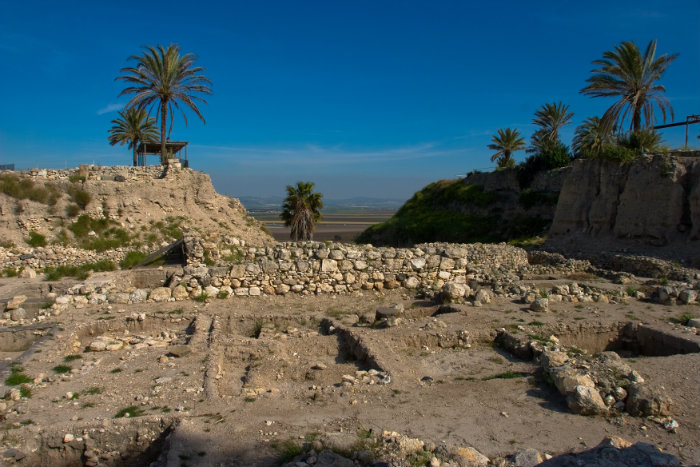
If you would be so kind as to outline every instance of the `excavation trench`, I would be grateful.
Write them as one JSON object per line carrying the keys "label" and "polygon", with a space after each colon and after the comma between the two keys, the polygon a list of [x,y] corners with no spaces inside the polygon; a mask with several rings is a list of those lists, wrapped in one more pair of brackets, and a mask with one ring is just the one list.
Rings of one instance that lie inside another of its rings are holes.
{"label": "excavation trench", "polygon": [[605,327],[594,328],[588,327],[555,333],[561,344],[585,350],[592,354],[607,351],[614,351],[623,357],[650,356],[665,356],[694,353],[700,352],[700,346],[697,339],[691,338],[678,332],[660,330],[647,325],[631,322],[622,322]]}
{"label": "excavation trench", "polygon": [[[177,420],[155,417],[141,417],[131,420],[123,419],[115,420],[107,430],[102,425],[70,426],[57,426],[50,430],[43,431],[27,445],[16,448],[10,453],[20,465],[41,465],[64,466],[91,465],[127,466],[132,467],[148,465],[164,458],[169,450],[169,439],[177,424]],[[66,441],[66,433],[70,433],[74,436],[71,441]]]}

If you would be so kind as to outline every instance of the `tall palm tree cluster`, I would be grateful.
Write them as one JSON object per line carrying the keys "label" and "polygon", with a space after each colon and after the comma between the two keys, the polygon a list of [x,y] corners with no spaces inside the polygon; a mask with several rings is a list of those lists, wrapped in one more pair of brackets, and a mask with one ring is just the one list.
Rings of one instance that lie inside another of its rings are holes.
{"label": "tall palm tree cluster", "polygon": [[[652,40],[642,54],[634,42],[626,41],[615,47],[615,51],[605,51],[602,59],[593,61],[596,68],[591,71],[592,75],[587,81],[588,85],[579,92],[594,97],[613,97],[618,99],[601,117],[589,117],[576,129],[572,147],[574,154],[578,157],[597,157],[616,144],[623,147],[644,150],[653,149],[661,144],[661,139],[652,129],[655,122],[654,108],[658,107],[665,123],[667,114],[673,119],[673,109],[664,95],[665,89],[658,81],[671,63],[677,58],[678,54],[656,56],[657,40]],[[518,130],[507,128],[498,130],[487,148],[497,151],[491,158],[501,168],[514,166],[513,152],[524,149],[543,161],[549,167],[567,164],[569,149],[559,139],[559,130],[572,122],[573,114],[566,105],[559,102],[545,105],[536,111],[533,123],[539,127],[531,137],[531,144],[527,147]],[[625,135],[621,130],[629,119],[629,131]]]}
{"label": "tall palm tree cluster", "polygon": [[201,94],[211,94],[211,81],[205,76],[200,74],[205,69],[194,65],[196,58],[194,54],[181,55],[178,45],[171,44],[166,48],[160,45],[156,47],[147,46],[142,55],[128,57],[135,62],[135,66],[122,68],[121,74],[116,80],[126,81],[129,85],[118,96],[133,94],[118,119],[112,121],[113,126],[110,130],[109,140],[112,145],[119,143],[123,144],[127,143],[134,151],[134,165],[137,165],[136,149],[140,142],[156,142],[157,132],[156,119],[149,116],[155,107],[160,119],[161,164],[165,164],[167,159],[166,142],[166,131],[168,115],[170,119],[170,126],[167,135],[171,134],[175,109],[180,110],[187,126],[187,116],[179,104],[187,105],[204,123],[205,121],[196,103],[207,103]]}

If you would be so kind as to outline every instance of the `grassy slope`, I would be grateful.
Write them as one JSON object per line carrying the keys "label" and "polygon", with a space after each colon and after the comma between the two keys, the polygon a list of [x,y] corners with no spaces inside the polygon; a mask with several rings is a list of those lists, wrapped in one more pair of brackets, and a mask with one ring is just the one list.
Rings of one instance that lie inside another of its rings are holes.
{"label": "grassy slope", "polygon": [[357,239],[358,243],[370,243],[378,245],[387,245],[402,246],[425,242],[443,241],[461,243],[502,241],[541,234],[551,221],[534,217],[519,216],[513,219],[504,219],[498,214],[501,210],[497,205],[504,201],[498,193],[485,191],[480,187],[473,185],[465,185],[462,178],[458,180],[443,180],[429,184],[406,202],[392,218],[385,222],[368,228]]}

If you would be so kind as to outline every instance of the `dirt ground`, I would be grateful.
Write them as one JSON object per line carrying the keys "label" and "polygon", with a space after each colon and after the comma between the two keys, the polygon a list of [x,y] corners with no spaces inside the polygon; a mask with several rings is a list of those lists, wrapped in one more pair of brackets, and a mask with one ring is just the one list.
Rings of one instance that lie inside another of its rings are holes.
{"label": "dirt ground", "polygon": [[[10,373],[10,364],[15,361],[30,378],[44,378],[31,386],[31,397],[19,400],[2,421],[6,462],[29,466],[37,462],[68,465],[86,459],[65,447],[65,435],[94,438],[102,452],[116,449],[118,435],[131,436],[138,445],[152,448],[138,462],[154,460],[164,449],[161,434],[172,420],[181,420],[170,439],[167,454],[168,465],[279,465],[282,442],[314,438],[316,433],[357,434],[359,430],[394,431],[440,445],[471,446],[490,458],[504,457],[528,447],[553,455],[592,448],[607,436],[619,436],[629,441],[651,443],[687,464],[700,464],[700,354],[626,357],[627,362],[651,384],[664,387],[674,402],[673,417],[680,426],[673,434],[654,421],[631,416],[589,417],[570,413],[562,396],[542,379],[535,362],[519,360],[491,345],[497,329],[507,327],[531,335],[555,335],[564,343],[570,339],[586,343],[581,337],[618,323],[633,321],[698,340],[694,331],[668,321],[684,312],[697,313],[697,306],[667,306],[631,299],[628,304],[582,303],[556,303],[548,313],[534,313],[521,303],[502,297],[485,306],[458,305],[437,316],[438,307],[400,290],[339,296],[238,297],[220,300],[74,307],[51,319],[52,330],[36,330],[37,341],[26,351],[4,351],[3,381]],[[397,327],[378,329],[361,322],[379,307],[403,303],[407,316]],[[23,292],[38,304],[47,284],[33,280],[0,279],[2,299]],[[130,346],[117,350],[94,352],[86,349],[100,335],[132,338]],[[439,343],[464,331],[470,336],[470,348],[447,348]],[[588,281],[598,287],[620,287],[597,277]],[[7,460],[10,447],[24,452],[27,457]],[[357,372],[374,369],[380,372],[376,379]],[[536,283],[544,288],[560,281],[540,281]],[[389,374],[389,384],[376,382]],[[7,344],[9,330],[0,335]],[[125,409],[131,416],[118,417]],[[504,379],[506,371],[515,377]]]}

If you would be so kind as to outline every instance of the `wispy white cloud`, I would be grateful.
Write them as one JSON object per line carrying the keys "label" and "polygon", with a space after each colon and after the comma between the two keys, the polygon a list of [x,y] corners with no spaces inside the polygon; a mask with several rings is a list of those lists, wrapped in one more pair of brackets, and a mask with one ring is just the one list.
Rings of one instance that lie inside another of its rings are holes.
{"label": "wispy white cloud", "polygon": [[97,111],[97,115],[101,115],[112,112],[121,110],[124,106],[124,104],[116,103],[112,103],[98,110]]}
{"label": "wispy white cloud", "polygon": [[218,159],[235,157],[241,165],[263,167],[298,166],[324,167],[408,161],[410,160],[440,158],[464,154],[464,148],[442,148],[436,143],[429,142],[421,144],[394,148],[363,150],[353,150],[345,149],[343,145],[325,146],[314,144],[309,144],[293,148],[277,148],[273,147],[196,145],[190,147],[208,158],[214,158]]}

